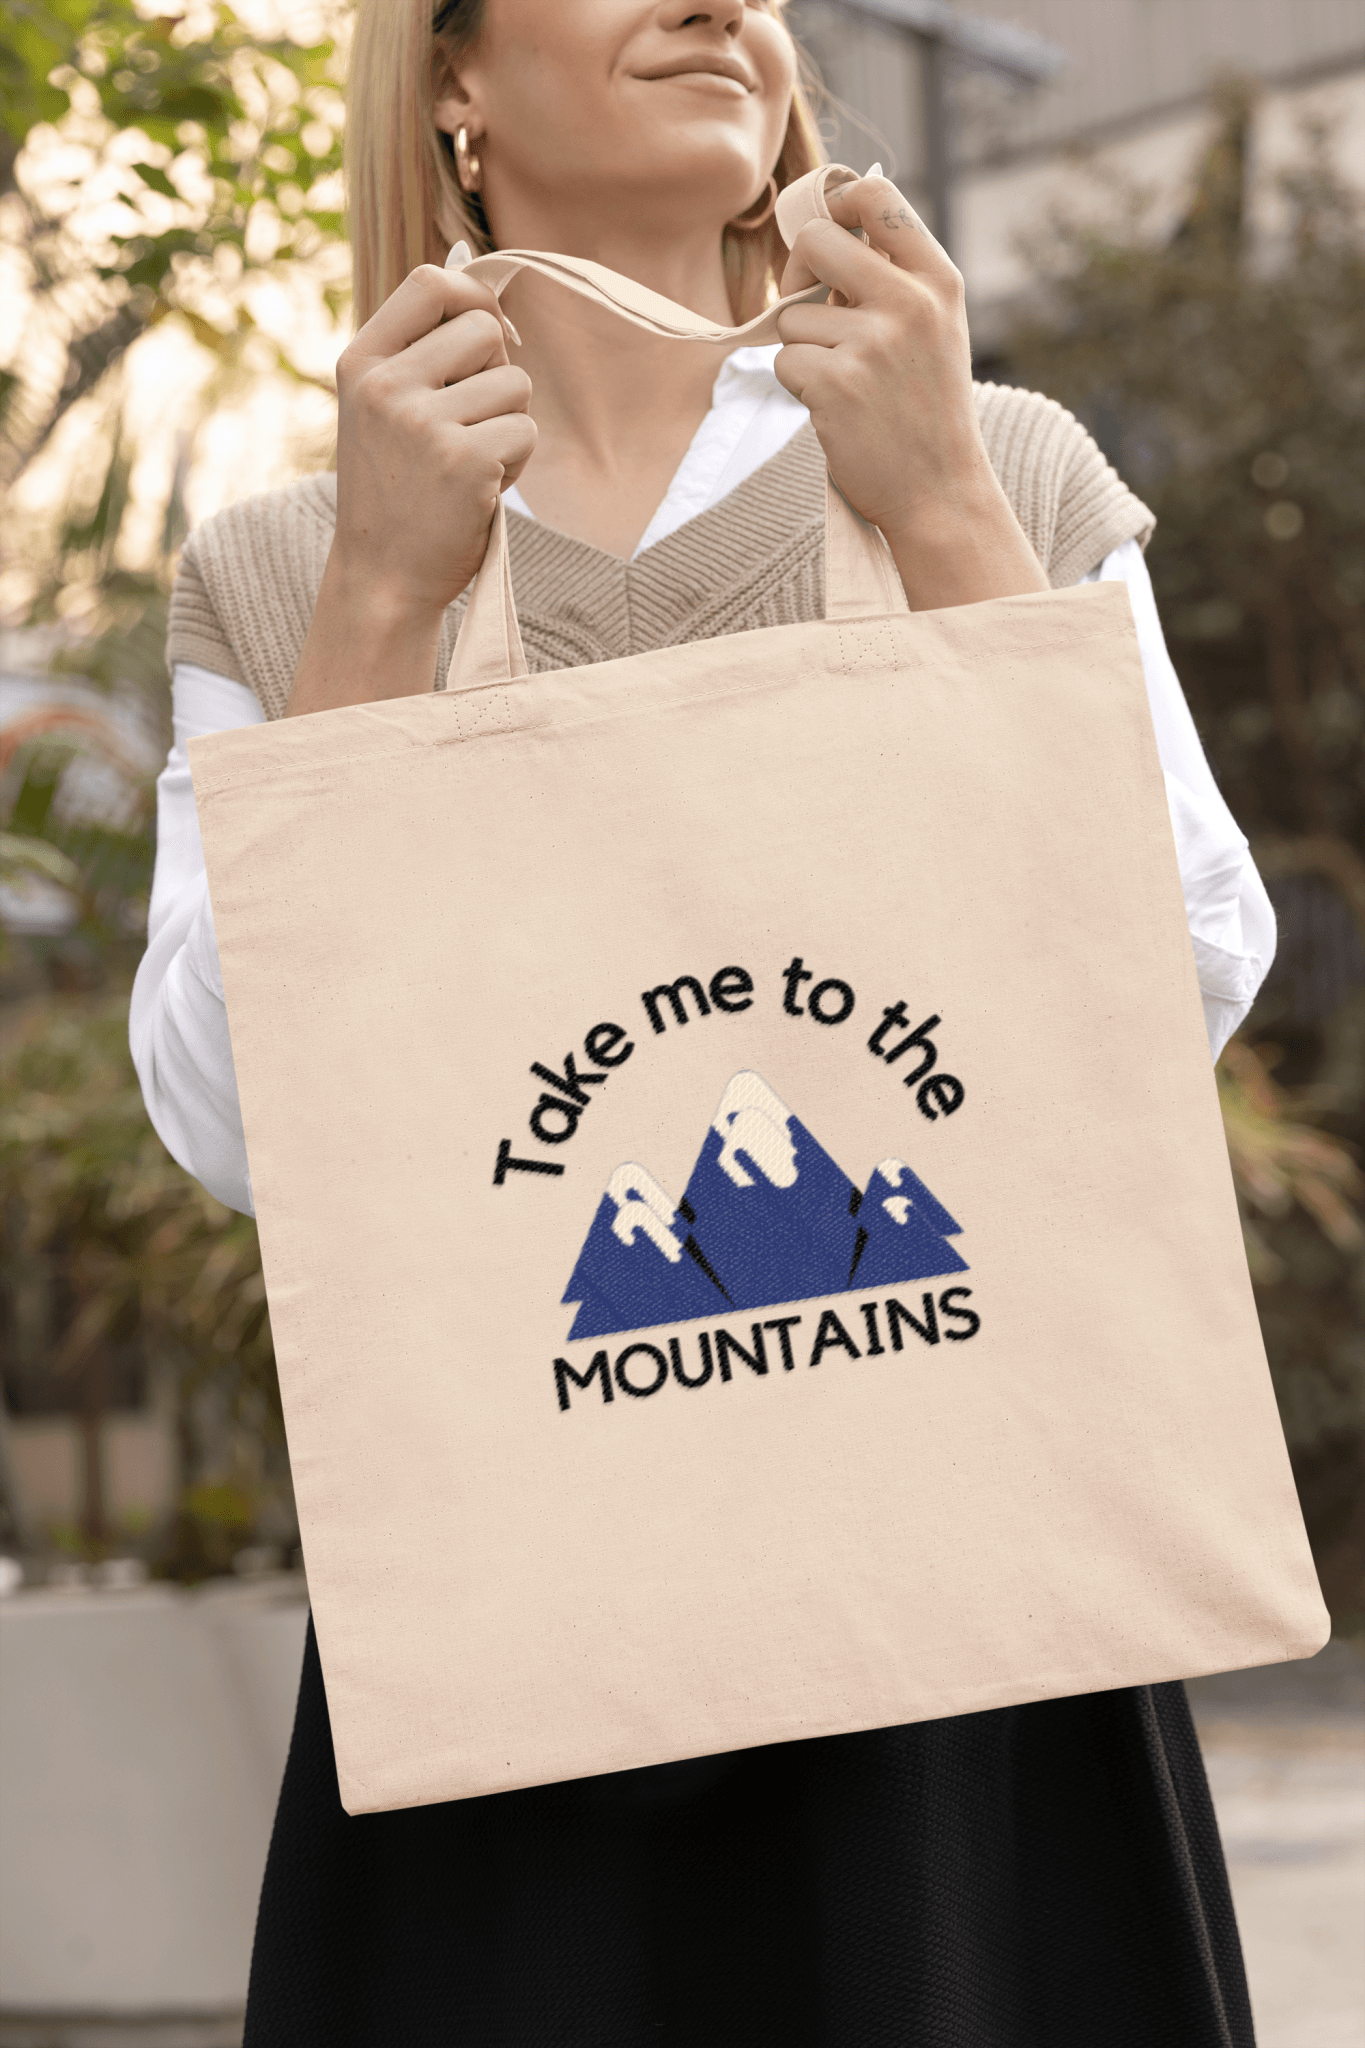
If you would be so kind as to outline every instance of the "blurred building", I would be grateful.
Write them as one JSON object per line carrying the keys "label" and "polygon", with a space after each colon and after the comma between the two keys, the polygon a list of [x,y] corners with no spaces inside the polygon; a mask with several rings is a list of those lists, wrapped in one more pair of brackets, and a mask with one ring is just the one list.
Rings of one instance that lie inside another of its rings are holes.
{"label": "blurred building", "polygon": [[1021,246],[1058,206],[1072,211],[1101,203],[1106,180],[1143,186],[1150,194],[1153,232],[1174,223],[1190,165],[1207,133],[1211,94],[1223,79],[1248,78],[1259,87],[1255,150],[1257,224],[1267,236],[1275,233],[1274,166],[1293,155],[1305,120],[1323,119],[1336,127],[1338,160],[1365,180],[1365,9],[1358,0],[1016,0],[976,12],[938,0],[795,0],[789,18],[833,97],[823,116],[832,156],[862,170],[879,157],[931,222],[946,209],[948,246],[965,275],[977,355],[993,355],[1031,275]]}

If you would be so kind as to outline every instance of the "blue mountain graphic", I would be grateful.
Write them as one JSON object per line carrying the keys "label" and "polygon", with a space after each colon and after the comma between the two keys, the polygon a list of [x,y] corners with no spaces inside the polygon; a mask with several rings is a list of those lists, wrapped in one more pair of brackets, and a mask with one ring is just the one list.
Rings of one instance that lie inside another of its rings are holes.
{"label": "blue mountain graphic", "polygon": [[874,1170],[864,1195],[757,1073],[744,1071],[728,1082],[681,1201],[676,1205],[642,1166],[627,1162],[612,1174],[563,1297],[578,1308],[568,1337],[578,1339],[762,1308],[857,1289],[870,1290],[968,1269],[947,1238],[961,1233],[958,1223],[903,1161],[885,1160]]}
{"label": "blue mountain graphic", "polygon": [[612,1174],[562,1300],[581,1304],[569,1334],[571,1339],[719,1314],[732,1304],[709,1270],[689,1229],[688,1221],[643,1167],[627,1162]]}
{"label": "blue mountain graphic", "polygon": [[946,1237],[959,1234],[961,1227],[904,1162],[889,1158],[874,1169],[858,1212],[855,1245],[849,1285],[870,1291],[968,1268]]}
{"label": "blue mountain graphic", "polygon": [[683,1197],[695,1217],[694,1233],[717,1271],[735,1310],[843,1291],[848,1284],[858,1192],[850,1179],[757,1074],[742,1072],[730,1080]]}

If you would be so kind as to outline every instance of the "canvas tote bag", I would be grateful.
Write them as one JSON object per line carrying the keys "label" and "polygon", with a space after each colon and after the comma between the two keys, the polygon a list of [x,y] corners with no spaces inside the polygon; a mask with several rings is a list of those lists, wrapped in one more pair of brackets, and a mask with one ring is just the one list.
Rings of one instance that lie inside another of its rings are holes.
{"label": "canvas tote bag", "polygon": [[[829,493],[826,618],[528,678],[498,515],[445,690],[220,734],[190,743],[305,1551],[344,1806],[356,1813],[1311,1654],[1328,1631],[1291,1479],[1250,1290],[1128,593],[1113,583],[911,615],[882,541]],[[696,333],[694,317],[589,264],[513,256],[659,330]]]}

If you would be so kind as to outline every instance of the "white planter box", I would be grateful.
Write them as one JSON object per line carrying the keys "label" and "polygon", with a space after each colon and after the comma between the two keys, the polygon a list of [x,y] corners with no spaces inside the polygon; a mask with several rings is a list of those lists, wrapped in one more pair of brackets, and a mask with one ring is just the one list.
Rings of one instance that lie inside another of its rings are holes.
{"label": "white planter box", "polygon": [[192,1594],[158,1585],[128,1592],[28,1592],[0,1601],[0,2043],[36,2048],[115,2040],[216,2044],[232,2040],[245,1999],[257,1898],[293,1716],[307,1612],[302,1578],[283,1576],[249,1585],[220,1581]]}

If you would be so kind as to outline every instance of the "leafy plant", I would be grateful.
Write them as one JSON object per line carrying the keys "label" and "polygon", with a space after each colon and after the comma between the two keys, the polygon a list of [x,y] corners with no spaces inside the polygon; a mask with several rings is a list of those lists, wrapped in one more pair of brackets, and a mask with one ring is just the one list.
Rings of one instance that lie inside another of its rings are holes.
{"label": "leafy plant", "polygon": [[[341,230],[340,142],[343,108],[335,33],[312,45],[253,38],[223,0],[182,13],[141,12],[130,0],[11,0],[0,21],[0,249],[20,314],[0,380],[0,484],[9,486],[4,609],[29,624],[59,620],[67,629],[54,663],[100,680],[138,681],[159,697],[170,559],[185,530],[183,491],[193,454],[194,420],[185,427],[180,457],[162,489],[159,545],[128,545],[138,451],[126,417],[125,369],[140,342],[168,321],[198,351],[198,419],[265,374],[332,396],[330,377],[298,337],[336,327],[347,302],[348,268]],[[342,22],[341,0],[327,0],[329,27]],[[41,468],[46,484],[35,492],[26,480]]]}
{"label": "leafy plant", "polygon": [[[222,0],[156,12],[158,0],[13,0],[0,17],[0,246],[10,297],[10,349],[0,374],[0,482],[7,485],[0,609],[42,637],[41,664],[109,687],[139,685],[165,730],[169,723],[162,650],[172,557],[185,531],[184,495],[199,425],[234,396],[273,376],[329,412],[326,339],[345,313],[349,265],[340,232],[341,0],[312,8],[314,41],[255,37]],[[150,879],[153,793],[145,765],[129,760],[112,720],[58,705],[25,716],[0,734],[0,853],[5,879],[56,883],[74,899],[74,938],[10,945],[9,988],[33,988],[32,959],[56,992],[24,996],[16,1035],[0,1056],[0,1206],[7,1251],[0,1301],[7,1374],[42,1376],[80,1416],[86,1445],[83,1523],[70,1539],[93,1554],[110,1538],[99,1476],[101,1420],[120,1376],[172,1383],[179,1422],[183,1490],[174,1528],[159,1533],[162,1566],[186,1574],[225,1569],[244,1542],[289,1545],[294,1524],[254,1225],[215,1204],[169,1158],[147,1124],[125,1043],[127,991]],[[184,425],[174,466],[161,482],[142,480],[130,397],[139,350],[178,335]],[[120,793],[105,813],[67,800],[92,762]]]}
{"label": "leafy plant", "polygon": [[160,1533],[160,1568],[188,1577],[226,1568],[248,1537],[289,1547],[297,1538],[255,1223],[219,1204],[173,1162],[148,1124],[127,1047],[127,983],[93,998],[48,997],[33,1007],[0,1053],[0,1231],[5,1239],[0,1314],[10,1376],[31,1372],[66,1383],[84,1428],[85,1471],[81,1542],[87,1554],[98,1555],[110,1539],[101,1481],[99,1434],[114,1371],[169,1377],[176,1389],[182,1471],[180,1503],[172,1529]]}
{"label": "leafy plant", "polygon": [[[131,758],[111,721],[95,712],[54,704],[23,714],[0,731],[0,813],[6,820],[0,835],[0,882],[21,887],[27,879],[57,885],[72,899],[80,931],[99,946],[126,951],[130,936],[144,927],[151,868],[152,788],[143,765]],[[64,818],[56,801],[64,776],[73,763],[84,760],[104,771],[104,802],[97,817]],[[0,965],[15,951],[8,934],[0,926]]]}
{"label": "leafy plant", "polygon": [[1130,194],[1126,222],[1103,231],[1082,220],[1057,220],[1036,250],[1046,315],[1018,331],[1009,351],[1012,370],[1061,398],[1091,422],[1116,465],[1159,515],[1148,558],[1176,664],[1229,801],[1269,874],[1317,873],[1365,920],[1365,568],[1359,544],[1365,521],[1365,213],[1359,189],[1336,172],[1328,134],[1306,130],[1301,161],[1272,194],[1281,222],[1272,240],[1252,240],[1247,217],[1248,150],[1253,103],[1247,92],[1228,89],[1221,126],[1199,169],[1186,219],[1172,241],[1154,245],[1143,235],[1140,195]]}
{"label": "leafy plant", "polygon": [[1234,1178],[1248,1218],[1245,1225],[1252,1278],[1271,1286],[1285,1276],[1285,1261],[1272,1250],[1254,1221],[1255,1217],[1283,1218],[1297,1205],[1314,1220],[1331,1245],[1344,1254],[1358,1254],[1365,1246],[1365,1231],[1357,1204],[1365,1186],[1365,1180],[1350,1150],[1306,1121],[1302,1110],[1273,1080],[1271,1055],[1235,1038],[1224,1050],[1218,1072],[1223,1118]]}
{"label": "leafy plant", "polygon": [[[31,300],[26,331],[15,353],[5,418],[9,480],[36,457],[65,413],[90,392],[138,335],[172,312],[187,322],[207,349],[233,364],[257,326],[242,292],[224,292],[248,271],[269,272],[285,261],[311,257],[340,234],[340,144],[342,106],[332,40],[304,49],[289,40],[254,40],[225,3],[188,15],[146,16],[125,0],[11,0],[0,33],[0,74],[7,83],[0,123],[0,187],[18,202],[11,210],[17,248],[27,259]],[[60,377],[41,377],[28,368],[39,333],[65,353]],[[44,173],[43,126],[76,153],[77,163]],[[110,185],[118,191],[117,226],[103,225]],[[337,281],[327,295],[335,311],[344,304],[344,284]],[[18,156],[27,142],[27,174]]]}

